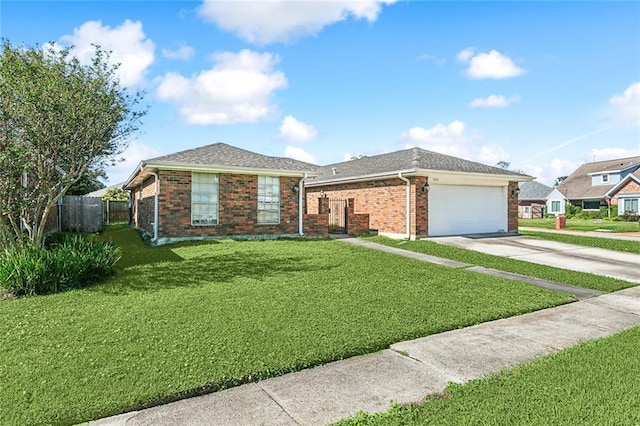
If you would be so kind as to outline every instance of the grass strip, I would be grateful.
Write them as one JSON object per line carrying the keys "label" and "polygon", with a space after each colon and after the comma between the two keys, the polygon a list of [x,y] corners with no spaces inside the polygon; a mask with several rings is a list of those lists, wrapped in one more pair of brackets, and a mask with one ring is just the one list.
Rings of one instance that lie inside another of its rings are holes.
{"label": "grass strip", "polygon": [[59,294],[0,301],[0,425],[72,424],[208,392],[360,354],[375,352],[392,343],[573,301],[572,297],[521,283],[425,263],[334,241],[273,241],[198,243],[150,249],[140,244],[137,234],[129,229],[109,229],[104,235],[122,248],[123,256],[118,274],[102,284]]}
{"label": "grass strip", "polygon": [[640,365],[637,349],[640,338],[640,327],[635,327],[610,337],[586,342],[552,355],[537,359],[525,365],[498,373],[460,385],[449,385],[443,393],[429,397],[422,403],[411,406],[396,406],[388,412],[376,415],[361,413],[353,418],[340,421],[339,426],[392,425],[618,425],[640,425],[640,412],[639,408],[640,382],[637,378]]}
{"label": "grass strip", "polygon": [[640,239],[638,242],[625,240],[607,239],[608,238],[586,236],[550,233],[548,232],[520,231],[521,234],[541,239],[549,240],[585,246],[605,249],[624,252],[640,254]]}
{"label": "grass strip", "polygon": [[614,278],[542,265],[515,259],[498,256],[446,245],[428,240],[409,241],[405,240],[396,240],[380,236],[367,236],[362,238],[376,243],[453,260],[469,264],[487,267],[502,271],[515,273],[555,282],[569,284],[580,287],[593,289],[605,292],[610,292],[638,285],[630,282]]}
{"label": "grass strip", "polygon": [[[604,219],[584,219],[572,218],[566,220],[566,229],[572,230],[585,231],[607,230],[613,232],[640,232],[640,227],[638,222],[629,222]],[[519,219],[518,223],[520,227],[538,227],[550,229],[555,229],[555,217],[548,217],[550,218],[536,219]]]}

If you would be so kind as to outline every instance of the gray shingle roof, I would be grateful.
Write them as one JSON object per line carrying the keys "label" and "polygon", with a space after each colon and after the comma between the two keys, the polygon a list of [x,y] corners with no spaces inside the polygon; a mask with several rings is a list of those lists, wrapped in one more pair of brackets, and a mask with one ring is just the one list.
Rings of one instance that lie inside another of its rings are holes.
{"label": "gray shingle roof", "polygon": [[527,201],[540,200],[545,200],[548,195],[553,191],[553,188],[540,183],[536,181],[532,181],[528,182],[520,182],[519,185],[520,192],[517,198],[522,201],[527,200]]}
{"label": "gray shingle roof", "polygon": [[145,162],[150,164],[173,163],[192,164],[196,165],[246,168],[251,169],[268,169],[288,171],[305,172],[314,171],[319,166],[289,158],[279,157],[273,157],[260,154],[222,143],[213,144],[191,149],[146,160]]}
{"label": "gray shingle roof", "polygon": [[318,177],[313,179],[313,183],[348,178],[407,170],[422,169],[461,172],[514,176],[528,176],[519,173],[459,158],[417,148],[412,148],[404,150],[337,163],[319,167],[316,171]]}
{"label": "gray shingle roof", "polygon": [[574,199],[601,198],[615,185],[603,185],[591,186],[592,179],[589,173],[597,173],[624,169],[635,164],[640,163],[640,156],[588,163],[584,164],[579,167],[561,183],[556,187],[568,200]]}

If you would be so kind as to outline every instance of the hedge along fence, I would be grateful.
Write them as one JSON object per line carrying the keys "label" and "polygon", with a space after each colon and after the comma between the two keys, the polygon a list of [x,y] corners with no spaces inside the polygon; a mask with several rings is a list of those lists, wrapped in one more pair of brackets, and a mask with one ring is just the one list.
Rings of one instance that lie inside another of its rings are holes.
{"label": "hedge along fence", "polygon": [[112,274],[116,263],[121,257],[120,250],[111,243],[88,238],[84,235],[54,234],[44,248],[31,245],[11,248],[0,254],[0,286],[18,296],[53,293],[86,286],[96,282]]}

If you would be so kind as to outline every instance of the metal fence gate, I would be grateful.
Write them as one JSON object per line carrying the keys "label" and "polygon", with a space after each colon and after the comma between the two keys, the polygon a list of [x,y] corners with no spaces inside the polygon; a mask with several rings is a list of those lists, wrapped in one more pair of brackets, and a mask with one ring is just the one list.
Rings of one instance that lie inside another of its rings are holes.
{"label": "metal fence gate", "polygon": [[346,218],[347,214],[347,200],[341,199],[329,199],[329,233],[347,233],[347,222]]}

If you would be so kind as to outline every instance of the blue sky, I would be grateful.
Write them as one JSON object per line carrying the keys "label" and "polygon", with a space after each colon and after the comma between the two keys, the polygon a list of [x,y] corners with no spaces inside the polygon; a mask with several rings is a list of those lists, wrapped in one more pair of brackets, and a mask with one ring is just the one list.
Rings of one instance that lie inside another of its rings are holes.
{"label": "blue sky", "polygon": [[140,160],[221,141],[267,155],[288,156],[321,165],[336,162],[358,155],[372,155],[416,146],[489,164],[503,160],[548,184],[585,162],[640,155],[640,2],[581,2],[337,1],[190,1],[184,2],[162,1],[3,1],[0,5],[0,34],[15,44],[39,45],[49,41],[74,46],[77,57],[86,60],[92,42],[112,50],[114,60],[121,62],[120,83],[133,90],[144,89],[150,109],[140,133],[122,156],[126,159],[108,172],[110,184],[126,180]]}

